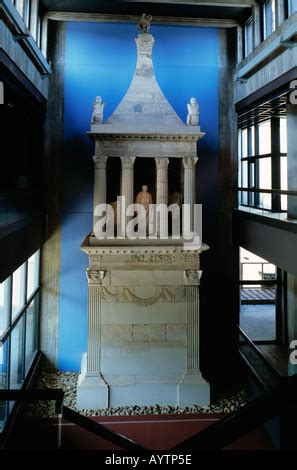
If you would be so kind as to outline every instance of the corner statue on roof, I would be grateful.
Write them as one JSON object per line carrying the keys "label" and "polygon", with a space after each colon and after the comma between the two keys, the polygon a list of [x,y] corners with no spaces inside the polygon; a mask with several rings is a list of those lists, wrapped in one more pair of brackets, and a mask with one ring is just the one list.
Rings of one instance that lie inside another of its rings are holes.
{"label": "corner statue on roof", "polygon": [[103,120],[103,113],[105,104],[103,101],[101,96],[97,96],[93,104],[93,111],[91,120],[91,124],[102,124]]}
{"label": "corner statue on roof", "polygon": [[199,106],[195,97],[193,97],[190,99],[190,103],[187,104],[188,113],[187,118],[187,125],[190,126],[198,126],[199,122]]}
{"label": "corner statue on roof", "polygon": [[140,31],[143,33],[148,34],[150,29],[150,25],[152,18],[152,16],[151,15],[147,15],[144,13],[140,19],[138,24],[137,26],[139,31]]}

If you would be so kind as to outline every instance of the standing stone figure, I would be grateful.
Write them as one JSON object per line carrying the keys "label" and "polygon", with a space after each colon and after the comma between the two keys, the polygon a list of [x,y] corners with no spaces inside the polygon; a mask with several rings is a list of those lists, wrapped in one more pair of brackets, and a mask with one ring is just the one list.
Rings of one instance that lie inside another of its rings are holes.
{"label": "standing stone figure", "polygon": [[187,125],[190,126],[190,125],[194,126],[198,126],[199,122],[199,106],[195,97],[193,97],[190,99],[190,103],[187,104],[188,111],[187,120]]}
{"label": "standing stone figure", "polygon": [[101,96],[97,96],[93,104],[93,111],[91,120],[91,124],[101,124],[103,121],[103,113],[105,104],[103,101]]}
{"label": "standing stone figure", "polygon": [[[146,185],[142,186],[142,191],[137,194],[135,203],[143,206],[145,210],[145,215],[146,219],[145,224],[147,229],[149,225],[149,216],[150,206],[152,203],[152,196],[148,191],[148,187],[149,186]],[[141,212],[139,215],[138,213],[138,217],[141,217]]]}
{"label": "standing stone figure", "polygon": [[139,30],[143,33],[148,34],[150,29],[150,23],[152,19],[152,17],[151,15],[147,15],[144,13],[139,21],[138,26],[137,24],[138,30]]}

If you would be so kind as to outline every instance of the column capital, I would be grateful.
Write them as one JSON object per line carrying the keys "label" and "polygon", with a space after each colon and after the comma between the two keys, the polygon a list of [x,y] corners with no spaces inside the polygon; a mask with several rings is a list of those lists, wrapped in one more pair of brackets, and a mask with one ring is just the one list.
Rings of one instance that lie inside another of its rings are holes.
{"label": "column capital", "polygon": [[93,158],[94,164],[96,169],[101,169],[105,170],[106,169],[107,161],[108,157],[104,156],[100,156],[95,155]]}
{"label": "column capital", "polygon": [[122,170],[123,169],[133,169],[134,164],[135,160],[136,157],[121,157]]}
{"label": "column capital", "polygon": [[183,158],[183,163],[184,169],[194,169],[196,164],[198,160],[198,157],[185,157],[187,158]]}
{"label": "column capital", "polygon": [[101,285],[105,276],[105,271],[99,270],[93,270],[88,268],[86,271],[88,282],[89,285]]}
{"label": "column capital", "polygon": [[184,271],[184,275],[185,285],[188,286],[199,286],[202,274],[202,271],[188,270],[186,271]]}
{"label": "column capital", "polygon": [[169,162],[169,158],[159,157],[155,157],[156,166],[157,170],[167,170],[168,168]]}

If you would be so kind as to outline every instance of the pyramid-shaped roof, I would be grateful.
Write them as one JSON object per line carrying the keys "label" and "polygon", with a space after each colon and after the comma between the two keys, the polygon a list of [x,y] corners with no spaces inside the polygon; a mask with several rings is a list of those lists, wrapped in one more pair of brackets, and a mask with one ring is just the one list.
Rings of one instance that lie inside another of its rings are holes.
{"label": "pyramid-shaped roof", "polygon": [[197,140],[201,137],[200,126],[187,126],[178,116],[164,95],[157,81],[155,76],[152,58],[152,51],[155,40],[152,35],[147,33],[140,33],[136,39],[137,49],[138,54],[137,59],[137,63],[133,78],[128,90],[120,103],[113,113],[105,123],[101,124],[93,124],[91,127],[91,134],[110,134],[165,135],[186,135],[190,136],[197,135]]}

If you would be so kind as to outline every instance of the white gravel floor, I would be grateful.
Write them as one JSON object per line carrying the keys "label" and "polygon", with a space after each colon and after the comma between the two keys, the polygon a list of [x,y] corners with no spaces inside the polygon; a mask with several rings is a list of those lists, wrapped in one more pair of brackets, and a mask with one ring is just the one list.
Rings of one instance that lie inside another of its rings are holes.
{"label": "white gravel floor", "polygon": [[[201,413],[228,413],[234,411],[247,403],[248,397],[245,391],[243,390],[235,394],[228,393],[223,396],[215,403],[209,406],[202,406],[194,405],[190,407],[158,406],[160,405],[142,407],[138,406],[132,406],[120,407],[92,410],[80,410],[80,413],[86,416],[113,416],[136,415],[180,414]],[[65,399],[64,404],[72,409],[76,410],[76,390],[78,375],[77,373],[47,372],[41,372],[35,381],[34,388],[63,388],[65,392]],[[28,406],[27,412],[30,416],[51,417],[55,415],[53,402],[40,402]]]}

